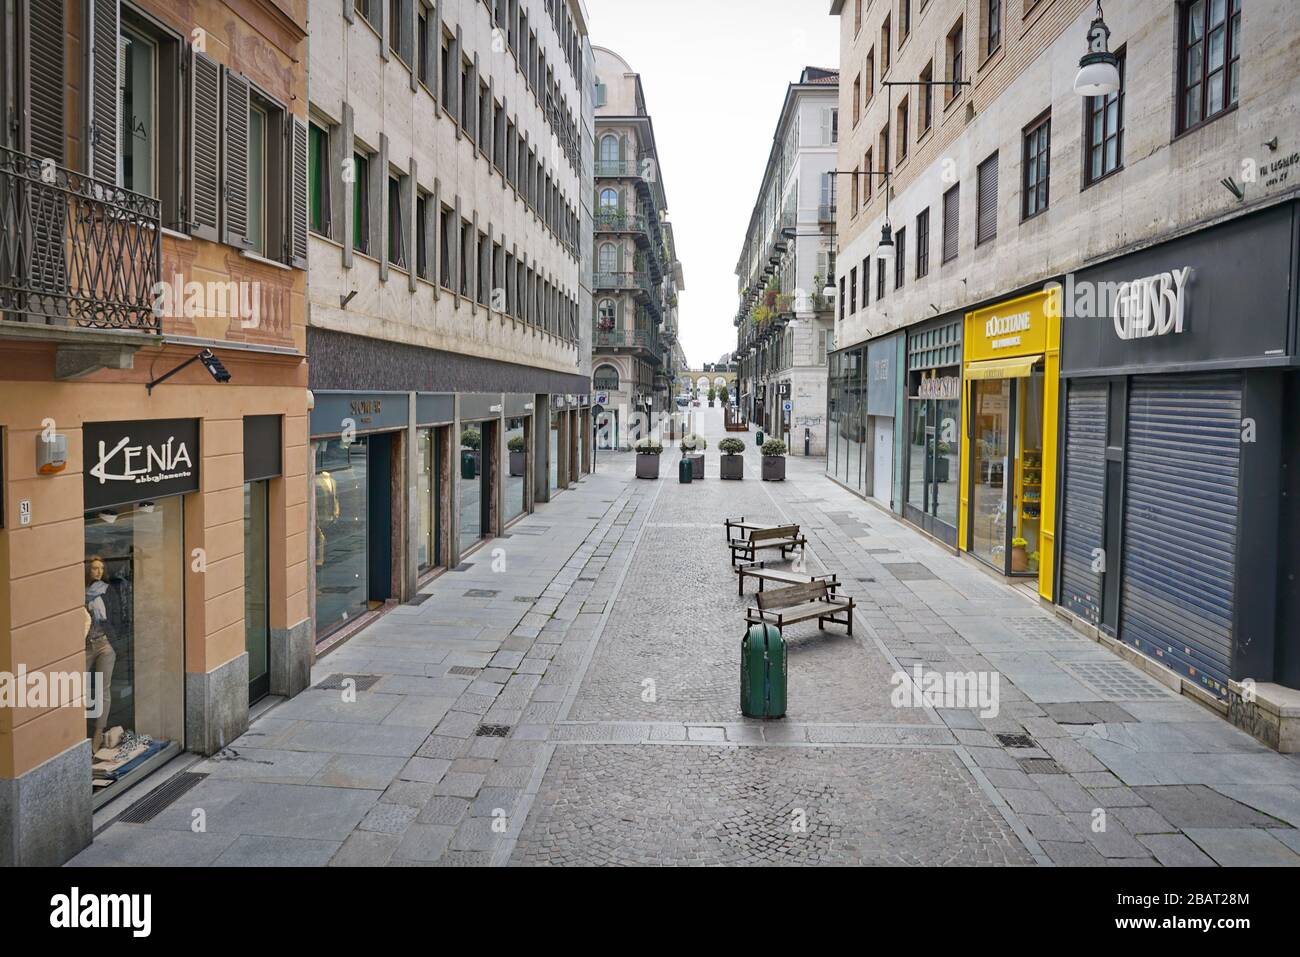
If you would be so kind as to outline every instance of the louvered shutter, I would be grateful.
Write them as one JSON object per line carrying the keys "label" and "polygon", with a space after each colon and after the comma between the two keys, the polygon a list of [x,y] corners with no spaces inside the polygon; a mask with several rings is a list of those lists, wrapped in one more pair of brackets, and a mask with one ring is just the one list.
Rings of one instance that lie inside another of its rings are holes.
{"label": "louvered shutter", "polygon": [[945,262],[952,260],[958,255],[959,209],[959,186],[953,186],[944,194],[943,205],[944,226],[943,231],[943,258]]}
{"label": "louvered shutter", "polygon": [[119,66],[119,13],[118,0],[92,0],[90,15],[89,79],[90,93],[88,99],[89,121],[89,172],[92,177],[103,182],[117,184],[120,126],[118,115],[120,89]]}
{"label": "louvered shutter", "polygon": [[191,63],[189,169],[189,232],[193,237],[214,241],[218,239],[220,196],[220,98],[221,70],[217,63],[196,49],[191,50]]}
{"label": "louvered shutter", "polygon": [[223,74],[222,119],[222,175],[223,179],[222,200],[222,242],[242,248],[248,245],[246,236],[248,215],[248,159],[249,85],[247,80],[225,68]]}
{"label": "louvered shutter", "polygon": [[26,100],[25,104],[26,122],[23,129],[22,150],[39,160],[49,159],[61,166],[66,166],[65,98],[67,87],[64,47],[66,33],[64,3],[60,0],[29,0],[25,35],[18,40],[28,52]]}
{"label": "louvered shutter", "polygon": [[998,175],[998,158],[996,153],[979,165],[977,173],[977,244],[981,244],[996,237],[997,233]]}
{"label": "louvered shutter", "polygon": [[1066,406],[1066,427],[1060,570],[1060,604],[1093,624],[1099,624],[1102,615],[1104,563],[1098,561],[1105,544],[1105,507],[1108,382],[1070,382]]}
{"label": "louvered shutter", "polygon": [[288,261],[294,268],[307,269],[308,251],[308,213],[309,203],[308,188],[308,125],[294,116],[291,120],[291,143],[290,166],[291,197],[289,214],[288,247]]}

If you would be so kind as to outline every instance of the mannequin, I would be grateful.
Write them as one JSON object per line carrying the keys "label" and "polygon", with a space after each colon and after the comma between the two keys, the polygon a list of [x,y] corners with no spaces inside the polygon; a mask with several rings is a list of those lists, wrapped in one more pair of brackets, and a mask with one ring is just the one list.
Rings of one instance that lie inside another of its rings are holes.
{"label": "mannequin", "polygon": [[111,643],[108,603],[105,599],[111,600],[110,586],[106,580],[106,565],[102,557],[94,554],[87,563],[85,607],[89,620],[86,636],[86,672],[96,675],[96,685],[101,707],[100,714],[95,718],[92,736],[92,751],[97,751],[102,747],[110,710],[112,676],[116,661],[116,653]]}

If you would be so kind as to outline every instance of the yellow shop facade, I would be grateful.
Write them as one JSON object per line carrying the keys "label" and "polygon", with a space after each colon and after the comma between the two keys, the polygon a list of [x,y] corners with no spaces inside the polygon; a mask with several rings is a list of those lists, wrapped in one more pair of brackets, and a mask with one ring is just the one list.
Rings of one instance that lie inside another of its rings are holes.
{"label": "yellow shop facade", "polygon": [[1036,292],[965,314],[962,377],[962,461],[964,470],[960,496],[958,547],[1002,575],[1037,580],[1039,594],[1050,601],[1053,595],[1060,348],[1059,308],[1047,292]]}

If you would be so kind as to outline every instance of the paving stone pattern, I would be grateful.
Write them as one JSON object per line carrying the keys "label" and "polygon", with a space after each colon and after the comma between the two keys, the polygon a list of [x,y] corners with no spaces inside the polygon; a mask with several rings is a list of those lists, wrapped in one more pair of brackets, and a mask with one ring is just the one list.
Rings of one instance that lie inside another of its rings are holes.
{"label": "paving stone pattern", "polygon": [[[425,588],[420,601],[396,608],[315,664],[312,689],[274,706],[223,752],[188,768],[208,777],[146,824],[112,823],[72,863],[77,865],[306,866],[452,866],[590,864],[960,864],[1165,865],[1300,864],[1300,758],[1275,754],[1200,707],[1173,695],[1004,584],[823,476],[824,461],[789,458],[785,483],[758,482],[760,462],[750,434],[743,483],[717,479],[718,410],[700,410],[710,446],[704,483],[678,484],[675,451],[666,452],[659,481],[635,480],[631,455],[601,453],[597,471]],[[763,723],[740,715],[737,676],[745,599],[738,598],[720,521],[741,514],[758,521],[797,520],[810,540],[805,570],[835,572],[859,605],[854,637],[808,623],[789,630],[790,685],[788,718]],[[917,669],[996,677],[999,708],[893,706],[894,676]],[[375,675],[374,685],[345,699],[343,690],[314,687],[334,675]],[[191,829],[200,809],[207,829]]]}

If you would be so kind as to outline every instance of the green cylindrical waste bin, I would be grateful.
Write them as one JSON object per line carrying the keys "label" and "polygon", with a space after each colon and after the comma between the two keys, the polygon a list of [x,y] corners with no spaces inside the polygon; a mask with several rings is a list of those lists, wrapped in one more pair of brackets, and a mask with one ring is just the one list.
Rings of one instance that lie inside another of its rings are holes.
{"label": "green cylindrical waste bin", "polygon": [[761,429],[756,431],[756,447],[761,447],[764,442],[764,434]]}
{"label": "green cylindrical waste bin", "polygon": [[762,718],[783,718],[786,711],[787,666],[786,648],[780,631],[772,625],[756,624],[750,626],[742,642],[741,657],[741,709],[744,716]]}
{"label": "green cylindrical waste bin", "polygon": [[691,483],[693,476],[693,466],[691,460],[684,455],[679,462],[679,482],[683,484],[687,484]]}

